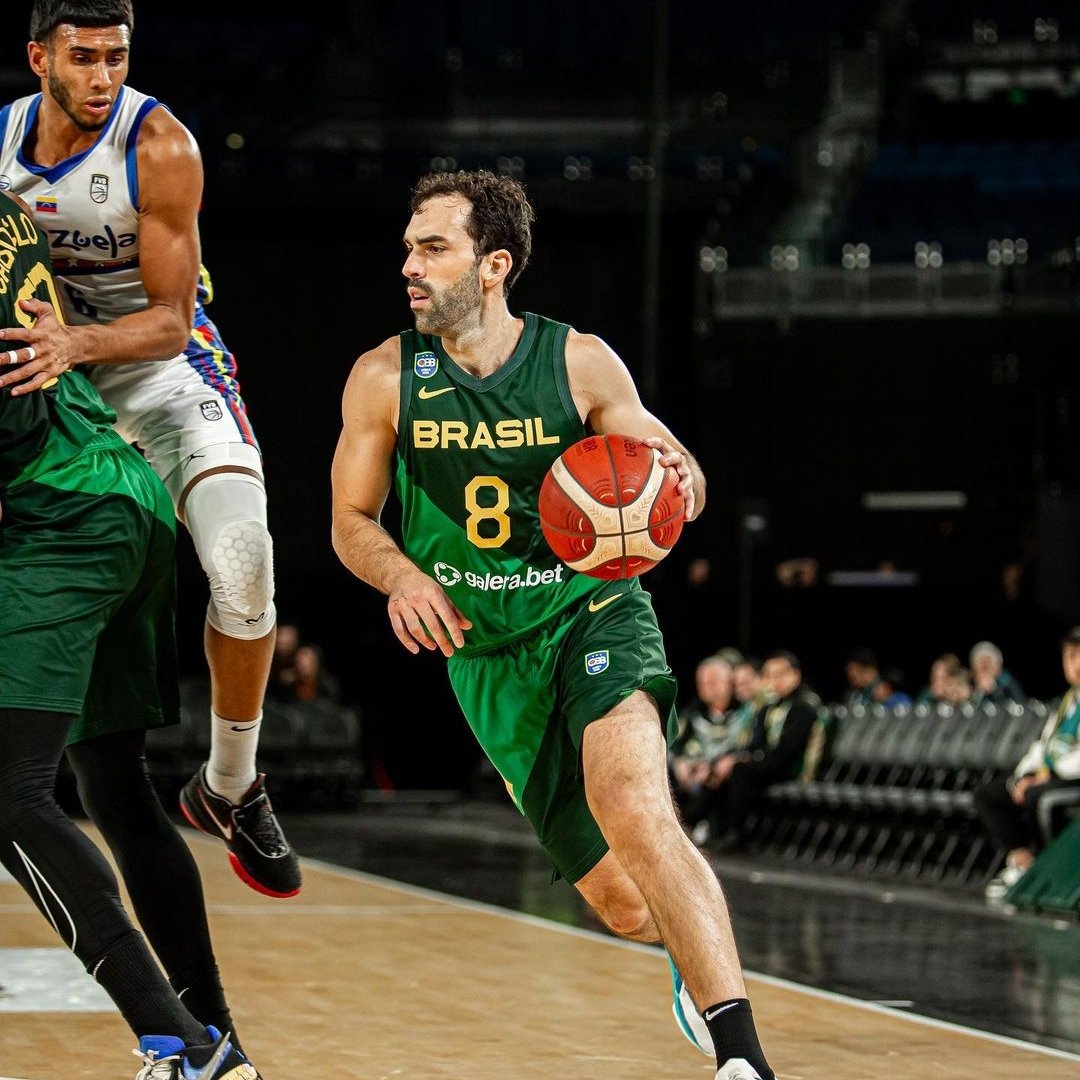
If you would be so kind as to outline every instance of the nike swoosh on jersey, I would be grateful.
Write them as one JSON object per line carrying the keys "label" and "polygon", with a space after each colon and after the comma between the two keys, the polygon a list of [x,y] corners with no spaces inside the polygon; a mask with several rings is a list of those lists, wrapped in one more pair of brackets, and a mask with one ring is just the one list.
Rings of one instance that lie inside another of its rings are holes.
{"label": "nike swoosh on jersey", "polygon": [[430,399],[455,390],[457,388],[452,386],[435,389],[430,389],[426,387],[421,387],[418,392],[418,398],[425,400]]}
{"label": "nike swoosh on jersey", "polygon": [[591,612],[597,612],[609,605],[622,596],[624,592],[619,592],[609,596],[603,600],[598,602],[590,600],[588,604],[588,610]]}

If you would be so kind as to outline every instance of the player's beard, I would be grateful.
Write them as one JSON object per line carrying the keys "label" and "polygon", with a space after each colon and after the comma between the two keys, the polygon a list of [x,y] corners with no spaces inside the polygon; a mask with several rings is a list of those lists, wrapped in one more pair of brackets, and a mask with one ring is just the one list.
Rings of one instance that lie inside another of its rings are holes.
{"label": "player's beard", "polygon": [[427,307],[415,313],[416,330],[424,334],[445,337],[460,329],[463,323],[476,316],[480,309],[482,292],[476,271],[480,262],[479,258],[457,281],[437,292],[426,284],[419,286],[425,290],[429,298]]}
{"label": "player's beard", "polygon": [[108,121],[111,111],[99,120],[95,120],[89,123],[79,118],[74,106],[72,96],[63,82],[50,70],[47,77],[49,90],[51,96],[75,126],[84,132],[92,132],[101,130]]}

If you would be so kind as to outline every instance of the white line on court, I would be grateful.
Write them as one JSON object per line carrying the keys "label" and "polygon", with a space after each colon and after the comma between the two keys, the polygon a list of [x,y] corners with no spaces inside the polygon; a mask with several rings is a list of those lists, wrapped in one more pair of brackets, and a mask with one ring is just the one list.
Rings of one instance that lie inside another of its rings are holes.
{"label": "white line on court", "polygon": [[[301,863],[332,874],[384,887],[413,896],[439,900],[464,909],[490,914],[544,929],[603,942],[613,946],[631,949],[657,955],[660,947],[625,940],[603,932],[571,926],[478,901],[468,900],[423,887],[405,884],[365,872],[345,868],[302,856]],[[933,1018],[797,983],[745,969],[745,977],[762,983],[820,999],[844,1004],[879,1014],[1030,1051],[1062,1059],[1080,1062],[1080,1055],[1050,1047]],[[217,843],[209,838],[199,837],[200,842]]]}
{"label": "white line on court", "polygon": [[[344,878],[372,884],[403,894],[474,912],[481,912],[539,928],[655,955],[659,953],[658,947],[624,940],[603,932],[571,926],[478,901],[469,900],[423,887],[406,884],[366,872],[343,867],[302,856],[301,864]],[[844,1004],[875,1013],[1030,1051],[1065,1060],[1080,1061],[1080,1055],[1057,1049],[893,1008],[746,969],[745,974],[749,979],[811,997]],[[304,911],[302,904],[294,908],[258,908],[262,912],[325,915],[332,906],[345,915],[350,905],[314,905]],[[218,841],[186,829],[184,836],[194,842],[217,847]],[[372,913],[373,907],[357,906],[356,913]],[[235,911],[247,914],[248,906],[236,906]],[[231,907],[218,908],[215,904],[215,910],[232,911]],[[19,1080],[1,1076],[0,1080]]]}

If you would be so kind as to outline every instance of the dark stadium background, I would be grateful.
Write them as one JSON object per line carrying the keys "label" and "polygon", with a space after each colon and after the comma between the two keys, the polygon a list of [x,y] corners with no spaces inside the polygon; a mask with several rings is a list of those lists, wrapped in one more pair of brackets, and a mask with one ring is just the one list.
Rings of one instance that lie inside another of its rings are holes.
{"label": "dark stadium background", "polygon": [[[1080,189],[1051,168],[1025,189],[1015,161],[1062,160],[1080,135],[1080,17],[1043,22],[1045,4],[920,2],[709,5],[682,0],[615,6],[558,0],[526,5],[423,0],[407,5],[331,2],[272,17],[262,5],[228,4],[194,14],[138,6],[130,84],[163,99],[199,137],[207,169],[202,242],[217,294],[209,310],[239,361],[242,390],[264,450],[280,615],[318,642],[364,720],[365,738],[401,787],[467,786],[478,759],[435,657],[410,658],[391,636],[381,599],[341,568],[330,547],[329,475],[344,381],[356,354],[409,324],[400,271],[409,185],[429,167],[520,169],[537,211],[534,260],[514,291],[514,307],[552,315],[605,338],[633,369],[646,400],[700,457],[710,481],[708,511],[645,582],[657,598],[675,669],[686,681],[701,655],[730,643],[759,654],[783,646],[801,654],[807,677],[827,698],[840,693],[845,652],[870,645],[920,689],[933,656],[991,638],[1032,695],[1059,693],[1058,635],[1080,619],[1080,465],[1076,362]],[[184,535],[180,560],[182,664],[198,673],[205,584]],[[1003,144],[1005,186],[997,202],[980,177],[936,164],[960,143]],[[866,510],[867,492],[963,492],[959,510]],[[896,281],[864,296],[869,275],[839,276],[846,244],[868,243],[872,268],[898,266]],[[35,89],[16,33],[0,53],[4,100]],[[816,558],[820,576],[812,588],[781,588],[773,568],[794,557]],[[918,575],[914,585],[831,585],[835,572],[878,572],[883,566]],[[989,240],[1028,241],[1023,262],[988,264]],[[945,266],[918,275],[916,242],[940,243]],[[799,217],[825,189],[830,208],[816,234]],[[704,588],[686,584],[687,565],[702,556],[713,570]],[[819,289],[793,304],[790,291],[823,267]],[[1001,575],[1008,564],[1024,567],[1018,591],[1006,596]],[[727,258],[727,301],[718,303],[716,258]]]}

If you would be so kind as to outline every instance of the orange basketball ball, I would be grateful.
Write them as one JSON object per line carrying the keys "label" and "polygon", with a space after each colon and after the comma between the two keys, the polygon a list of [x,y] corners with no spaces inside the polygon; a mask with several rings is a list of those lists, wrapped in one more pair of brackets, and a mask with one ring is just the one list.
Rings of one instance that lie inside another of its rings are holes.
{"label": "orange basketball ball", "polygon": [[660,453],[635,437],[611,434],[587,437],[572,445],[554,461],[542,484],[539,497],[539,514],[543,534],[553,553],[571,569],[601,579],[631,578],[649,570],[668,554],[680,536],[684,521],[684,501],[678,490],[677,470],[659,464]]}

